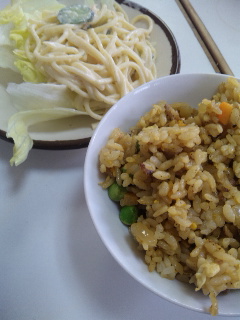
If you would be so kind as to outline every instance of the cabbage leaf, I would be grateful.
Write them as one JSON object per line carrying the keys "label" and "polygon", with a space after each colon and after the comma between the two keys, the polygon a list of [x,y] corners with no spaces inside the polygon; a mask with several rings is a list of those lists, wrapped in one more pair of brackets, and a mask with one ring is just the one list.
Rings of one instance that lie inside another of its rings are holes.
{"label": "cabbage leaf", "polygon": [[18,112],[12,115],[8,121],[7,138],[12,138],[14,142],[13,155],[10,160],[10,164],[18,166],[27,159],[29,151],[33,148],[33,141],[28,131],[29,126],[33,125],[37,123],[69,117],[80,115],[86,115],[86,113],[74,109],[64,108],[54,108],[52,109],[30,110]]}
{"label": "cabbage leaf", "polygon": [[73,103],[74,94],[68,89],[66,85],[62,84],[44,83],[37,84],[35,83],[24,82],[19,84],[13,83],[9,83],[6,89],[7,92],[10,96],[12,103],[16,109],[20,111],[36,109],[44,109],[60,107],[65,108],[74,108]]}
{"label": "cabbage leaf", "polygon": [[33,145],[33,141],[28,131],[29,126],[38,123],[46,121],[79,115],[87,115],[86,112],[75,110],[73,107],[73,94],[65,85],[61,85],[49,83],[42,83],[38,84],[25,82],[19,84],[13,83],[9,83],[6,89],[6,91],[10,98],[13,106],[19,111],[12,115],[8,121],[7,136],[8,138],[12,138],[14,142],[13,155],[10,164],[20,165],[27,157],[29,152]]}

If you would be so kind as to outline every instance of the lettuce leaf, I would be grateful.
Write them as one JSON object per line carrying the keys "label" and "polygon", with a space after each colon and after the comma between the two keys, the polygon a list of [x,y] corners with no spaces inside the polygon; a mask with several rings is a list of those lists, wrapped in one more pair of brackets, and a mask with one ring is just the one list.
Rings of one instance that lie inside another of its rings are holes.
{"label": "lettuce leaf", "polygon": [[[0,46],[0,67],[6,69],[10,69],[14,71],[20,73],[15,65],[15,58],[13,54],[12,53],[13,51],[11,47],[7,46]],[[2,58],[3,57],[5,58]]]}
{"label": "lettuce leaf", "polygon": [[8,122],[7,137],[13,139],[14,143],[13,156],[10,160],[10,164],[18,166],[27,159],[29,151],[33,148],[33,141],[28,131],[29,126],[34,124],[51,120],[59,119],[69,117],[80,115],[86,115],[86,113],[74,109],[64,108],[54,108],[52,109],[30,110],[18,112],[11,116]]}
{"label": "lettuce leaf", "polygon": [[0,11],[0,24],[5,24],[10,22],[13,23],[15,28],[21,30],[26,29],[28,20],[31,19],[40,19],[42,15],[43,11],[49,10],[52,11],[57,11],[61,9],[64,5],[55,0],[12,0],[10,5],[6,6],[3,10]]}
{"label": "lettuce leaf", "polygon": [[0,25],[0,45],[3,46],[11,46],[11,47],[13,46],[13,42],[11,41],[9,36],[10,34],[11,29],[13,28],[13,24],[12,23],[8,23],[6,24]]}
{"label": "lettuce leaf", "polygon": [[18,165],[25,161],[33,145],[33,141],[28,131],[29,126],[38,123],[46,121],[79,115],[87,115],[87,113],[73,109],[73,93],[64,85],[45,83],[37,84],[24,82],[19,84],[13,83],[9,83],[6,89],[6,91],[10,98],[13,106],[19,111],[9,118],[7,132],[7,137],[12,138],[14,142],[13,156],[9,163],[12,165]]}
{"label": "lettuce leaf", "polygon": [[[21,4],[20,6],[21,0],[18,1],[12,1],[11,5],[7,5],[4,9],[0,11],[0,24],[4,24],[11,23],[18,28],[19,28],[23,27],[21,26],[23,22],[24,16],[23,10],[21,8]],[[26,20],[25,22],[25,28],[26,26]]]}
{"label": "lettuce leaf", "polygon": [[12,0],[12,3],[15,4],[20,4],[21,8],[26,16],[27,17],[37,17],[42,14],[42,12],[46,10],[53,11],[58,11],[65,6],[58,1],[56,0]]}
{"label": "lettuce leaf", "polygon": [[[2,35],[0,38],[0,46],[4,45],[3,41],[1,41],[1,38],[10,40],[7,46],[12,47],[0,51],[0,59],[1,63],[0,66],[6,68],[10,68],[21,73],[24,81],[28,81],[38,83],[46,81],[45,77],[35,67],[28,59],[25,53],[24,45],[28,36],[27,24],[29,19],[40,19],[44,10],[50,10],[57,11],[64,6],[55,0],[12,0],[11,5],[6,6],[3,10],[0,11],[0,27],[1,25],[0,34]],[[7,49],[9,54],[5,54]]]}
{"label": "lettuce leaf", "polygon": [[15,108],[20,111],[26,110],[37,109],[44,109],[60,107],[65,108],[74,108],[73,103],[74,98],[74,94],[68,89],[66,85],[61,84],[45,83],[36,84],[34,83],[24,82],[19,84],[13,83],[9,83],[6,89],[7,92],[10,96],[12,102]]}
{"label": "lettuce leaf", "polygon": [[24,81],[28,82],[39,83],[47,81],[43,74],[36,69],[30,61],[27,61],[19,59],[13,63],[20,72],[22,76]]}
{"label": "lettuce leaf", "polygon": [[17,68],[14,64],[15,58],[13,52],[14,48],[14,44],[12,40],[11,42],[10,36],[10,32],[13,26],[13,24],[12,23],[8,23],[6,24],[0,25],[0,67],[3,68],[9,68],[13,70],[14,71],[18,72]]}
{"label": "lettuce leaf", "polygon": [[19,111],[12,115],[8,121],[7,136],[8,138],[12,138],[14,142],[13,155],[10,161],[10,165],[18,165],[25,161],[29,152],[33,146],[33,141],[28,131],[29,126],[37,123],[74,116],[83,115],[87,115],[87,113],[73,109],[73,100],[74,102],[73,93],[64,85],[62,85],[47,83],[36,84],[32,83],[22,83],[18,84],[14,83],[9,83],[6,89],[6,91],[11,100],[12,105]]}

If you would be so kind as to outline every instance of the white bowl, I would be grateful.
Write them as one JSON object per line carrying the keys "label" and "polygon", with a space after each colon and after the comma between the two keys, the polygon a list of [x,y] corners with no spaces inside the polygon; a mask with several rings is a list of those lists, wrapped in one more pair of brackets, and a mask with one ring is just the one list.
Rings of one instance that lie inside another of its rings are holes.
{"label": "white bowl", "polygon": [[[150,273],[139,252],[136,248],[136,243],[133,239],[128,230],[120,221],[118,215],[118,208],[108,197],[107,192],[102,189],[98,184],[103,178],[99,173],[98,164],[98,155],[100,150],[105,144],[112,130],[117,127],[127,132],[137,121],[152,105],[160,100],[165,100],[170,103],[178,101],[186,102],[193,106],[197,106],[200,101],[204,98],[211,98],[217,88],[218,84],[226,80],[228,76],[217,74],[178,74],[156,79],[136,89],[124,97],[107,113],[98,126],[90,142],[87,152],[84,171],[84,181],[86,200],[93,222],[103,242],[112,255],[117,261],[130,275],[147,288],[158,295],[181,306],[194,310],[202,312],[207,312],[210,305],[210,299],[199,292],[194,292],[194,287],[187,284],[182,283],[177,280],[168,280],[163,278],[155,272]],[[240,315],[240,290],[233,290],[226,294],[218,296],[219,306],[219,314],[224,315]]]}

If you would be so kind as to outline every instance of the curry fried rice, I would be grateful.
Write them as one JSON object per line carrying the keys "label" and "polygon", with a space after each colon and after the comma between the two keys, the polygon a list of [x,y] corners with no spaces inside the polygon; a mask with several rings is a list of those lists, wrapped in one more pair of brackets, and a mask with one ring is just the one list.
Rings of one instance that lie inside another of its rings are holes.
{"label": "curry fried rice", "polygon": [[210,313],[215,316],[218,312],[218,305],[216,297],[219,293],[228,289],[240,288],[240,83],[231,77],[225,82],[220,84],[216,93],[211,100],[204,98],[196,109],[184,103],[169,104],[163,100],[158,103],[139,120],[129,133],[124,133],[118,128],[114,130],[100,153],[100,171],[106,175],[106,179],[101,185],[105,188],[116,182],[127,190],[120,202],[120,206],[131,205],[140,206],[145,211],[130,227],[130,231],[141,249],[145,251],[145,261],[150,271],[157,271],[163,278],[183,280],[193,284],[211,299]]}

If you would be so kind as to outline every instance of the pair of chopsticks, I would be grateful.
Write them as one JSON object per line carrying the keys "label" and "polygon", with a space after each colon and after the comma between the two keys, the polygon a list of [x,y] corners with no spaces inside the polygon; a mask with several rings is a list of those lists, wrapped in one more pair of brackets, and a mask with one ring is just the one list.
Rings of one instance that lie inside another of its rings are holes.
{"label": "pair of chopsticks", "polygon": [[176,0],[180,8],[188,22],[192,28],[194,33],[201,45],[206,54],[214,68],[216,72],[222,73],[223,74],[234,75],[232,71],[224,58],[216,44],[208,31],[200,18],[189,1],[190,0]]}

